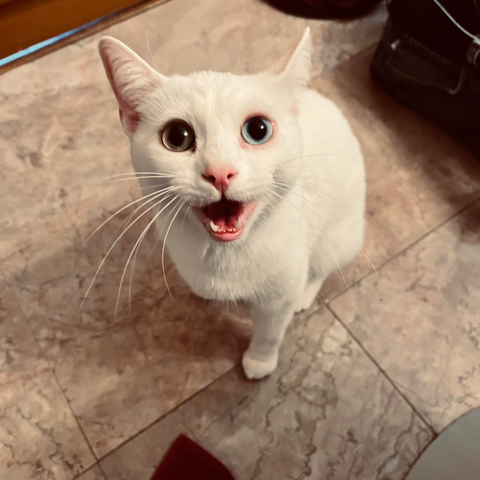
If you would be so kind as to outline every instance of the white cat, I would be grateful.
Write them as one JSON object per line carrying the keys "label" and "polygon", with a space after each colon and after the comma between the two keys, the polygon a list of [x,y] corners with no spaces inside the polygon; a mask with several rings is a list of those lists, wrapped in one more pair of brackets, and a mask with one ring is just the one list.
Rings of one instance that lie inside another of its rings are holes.
{"label": "white cat", "polygon": [[261,378],[274,371],[285,330],[295,313],[311,306],[327,276],[353,259],[360,251],[364,236],[365,174],[360,147],[345,118],[333,103],[308,87],[311,67],[311,38],[307,28],[299,44],[268,70],[254,75],[236,75],[227,73],[199,72],[184,76],[162,76],[122,43],[114,38],[104,37],[99,44],[100,55],[119,105],[122,124],[131,142],[132,161],[146,195],[158,188],[157,202],[157,220],[168,251],[182,277],[196,294],[207,299],[246,301],[251,305],[254,327],[250,346],[243,356],[243,366],[248,379]]}

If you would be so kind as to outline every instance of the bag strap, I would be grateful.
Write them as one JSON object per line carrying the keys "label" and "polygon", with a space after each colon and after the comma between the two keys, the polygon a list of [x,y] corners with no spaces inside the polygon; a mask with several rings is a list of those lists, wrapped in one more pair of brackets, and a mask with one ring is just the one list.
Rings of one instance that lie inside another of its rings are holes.
{"label": "bag strap", "polygon": [[[464,64],[468,52],[468,59],[474,58],[474,64],[479,65],[480,55],[472,55],[471,48],[477,46],[468,35],[464,33],[453,24],[438,7],[434,2],[430,2],[432,6],[421,8],[417,3],[424,3],[418,1],[414,3],[407,0],[390,0],[388,4],[388,9],[392,22],[397,25],[406,33],[418,41],[426,47],[451,61],[460,65]],[[478,49],[480,52],[480,43]]]}

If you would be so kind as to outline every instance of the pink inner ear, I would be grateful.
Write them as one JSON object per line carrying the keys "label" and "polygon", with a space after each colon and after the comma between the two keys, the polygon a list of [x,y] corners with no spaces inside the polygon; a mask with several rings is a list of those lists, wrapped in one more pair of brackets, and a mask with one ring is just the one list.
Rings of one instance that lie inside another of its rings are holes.
{"label": "pink inner ear", "polygon": [[117,87],[114,76],[110,59],[106,62],[102,55],[102,58],[107,76],[114,94],[117,100],[119,107],[119,115],[122,123],[126,131],[133,133],[136,131],[140,122],[140,114],[136,110],[134,105],[127,101]]}
{"label": "pink inner ear", "polygon": [[134,134],[140,122],[140,114],[139,114],[133,110],[128,110],[130,111],[124,112],[121,107],[119,110],[119,115],[122,123],[127,131]]}

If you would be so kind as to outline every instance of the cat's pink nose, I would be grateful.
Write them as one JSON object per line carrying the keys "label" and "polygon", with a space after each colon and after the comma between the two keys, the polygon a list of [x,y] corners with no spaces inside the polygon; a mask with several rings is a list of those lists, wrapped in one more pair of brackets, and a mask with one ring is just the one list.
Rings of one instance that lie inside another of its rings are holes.
{"label": "cat's pink nose", "polygon": [[212,168],[207,169],[202,175],[205,180],[211,184],[218,190],[222,193],[229,187],[238,173],[233,167],[229,166],[224,167]]}

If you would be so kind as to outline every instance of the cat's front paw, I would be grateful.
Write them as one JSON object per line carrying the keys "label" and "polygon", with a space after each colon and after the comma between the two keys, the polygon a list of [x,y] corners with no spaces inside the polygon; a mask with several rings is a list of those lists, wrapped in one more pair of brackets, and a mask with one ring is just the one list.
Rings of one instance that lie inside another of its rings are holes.
{"label": "cat's front paw", "polygon": [[278,361],[278,352],[268,357],[262,358],[255,357],[249,349],[243,355],[242,363],[245,374],[248,379],[260,379],[271,374],[276,368]]}

